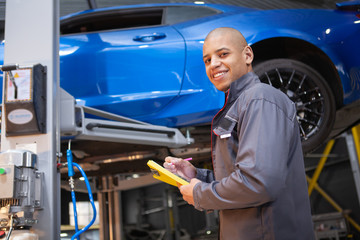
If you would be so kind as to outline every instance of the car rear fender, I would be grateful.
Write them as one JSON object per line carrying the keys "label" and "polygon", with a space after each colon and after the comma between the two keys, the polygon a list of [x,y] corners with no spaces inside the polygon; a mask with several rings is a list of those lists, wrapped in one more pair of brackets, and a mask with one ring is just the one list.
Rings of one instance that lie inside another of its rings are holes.
{"label": "car rear fender", "polygon": [[[341,96],[337,96],[337,100],[340,101],[337,105],[348,104],[359,98],[356,96],[350,96],[353,92],[353,86],[351,86],[351,80],[345,70],[353,66],[346,66],[344,59],[340,59],[338,51],[339,51],[337,44],[331,45],[323,44],[319,39],[319,38],[302,31],[296,31],[292,29],[276,29],[276,30],[257,32],[256,34],[252,35],[246,37],[248,44],[256,46],[258,43],[267,41],[271,39],[278,38],[286,38],[301,41],[305,44],[311,46],[318,49],[325,57],[325,59],[328,59],[327,64],[330,64],[336,71],[336,76],[333,76],[331,81],[335,81],[337,82],[334,86],[334,83],[330,83],[334,91],[339,91],[339,88],[342,89]],[[298,48],[298,50],[300,53],[303,49]],[[279,45],[275,48],[281,48],[281,45]]]}

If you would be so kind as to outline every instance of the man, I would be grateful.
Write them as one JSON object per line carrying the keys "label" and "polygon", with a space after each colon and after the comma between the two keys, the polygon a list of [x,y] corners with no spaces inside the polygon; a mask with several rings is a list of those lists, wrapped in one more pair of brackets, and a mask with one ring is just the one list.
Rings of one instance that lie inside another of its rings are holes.
{"label": "man", "polygon": [[190,163],[179,158],[167,157],[163,166],[171,171],[183,176],[190,180],[190,185],[178,186],[185,201],[200,210],[219,210],[220,222],[220,239],[239,240],[272,239],[297,240],[312,240],[314,237],[301,145],[295,106],[284,93],[266,84],[262,84],[252,70],[253,52],[240,32],[231,28],[218,28],[209,33],[204,42],[203,55],[207,76],[217,89],[226,93],[226,101],[224,106],[214,118],[212,124],[212,158],[214,172],[203,169],[197,169]]}

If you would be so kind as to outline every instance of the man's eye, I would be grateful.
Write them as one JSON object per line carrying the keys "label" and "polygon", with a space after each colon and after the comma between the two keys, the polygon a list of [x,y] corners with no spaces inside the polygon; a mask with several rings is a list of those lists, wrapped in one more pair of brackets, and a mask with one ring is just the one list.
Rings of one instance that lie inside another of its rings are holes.
{"label": "man's eye", "polygon": [[228,55],[228,53],[226,52],[223,53],[222,54],[221,52],[220,57],[224,57]]}
{"label": "man's eye", "polygon": [[209,59],[205,59],[204,62],[206,64],[210,63],[211,60]]}

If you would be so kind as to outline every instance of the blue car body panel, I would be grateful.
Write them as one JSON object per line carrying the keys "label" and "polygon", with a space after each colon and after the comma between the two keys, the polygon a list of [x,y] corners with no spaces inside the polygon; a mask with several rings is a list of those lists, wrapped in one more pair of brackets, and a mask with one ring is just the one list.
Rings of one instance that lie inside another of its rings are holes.
{"label": "blue car body panel", "polygon": [[[358,43],[360,34],[360,17],[353,11],[289,9],[279,10],[261,10],[223,5],[205,4],[204,7],[217,9],[218,13],[213,15],[170,25],[164,25],[64,35],[60,40],[60,85],[77,99],[78,104],[85,105],[150,123],[173,127],[188,126],[209,123],[216,112],[224,105],[224,94],[216,89],[207,78],[202,60],[202,47],[205,36],[213,29],[219,27],[234,27],[242,32],[250,45],[273,38],[293,38],[309,43],[322,51],[331,60],[341,82],[343,97],[340,101],[345,105],[350,104],[360,99],[360,48]],[[64,17],[63,20],[93,12],[148,7],[179,6],[195,6],[195,4],[147,4],[143,5],[115,7],[104,9],[89,10]],[[0,49],[0,55],[3,50],[3,44]]]}
{"label": "blue car body panel", "polygon": [[[139,117],[157,112],[164,108],[167,104],[179,94],[183,80],[185,56],[184,40],[172,27],[166,26],[146,28],[147,29],[125,30],[120,32],[108,31],[97,33],[90,33],[81,36],[73,35],[62,37],[60,45],[61,64],[60,80],[61,86],[76,97],[79,104],[90,106],[106,111],[112,112],[133,118]],[[163,37],[153,41],[136,41],[132,39],[154,35],[156,33]],[[77,46],[77,50],[73,51],[73,46]],[[73,81],[69,81],[72,77]]]}

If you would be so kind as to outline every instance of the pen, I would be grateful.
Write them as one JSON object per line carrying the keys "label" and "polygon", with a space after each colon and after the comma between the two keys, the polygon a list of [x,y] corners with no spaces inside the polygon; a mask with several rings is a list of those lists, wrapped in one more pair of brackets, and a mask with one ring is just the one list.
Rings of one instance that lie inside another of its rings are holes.
{"label": "pen", "polygon": [[[192,159],[192,157],[188,158],[182,160],[186,161],[191,161]],[[171,165],[174,165],[172,162]]]}

